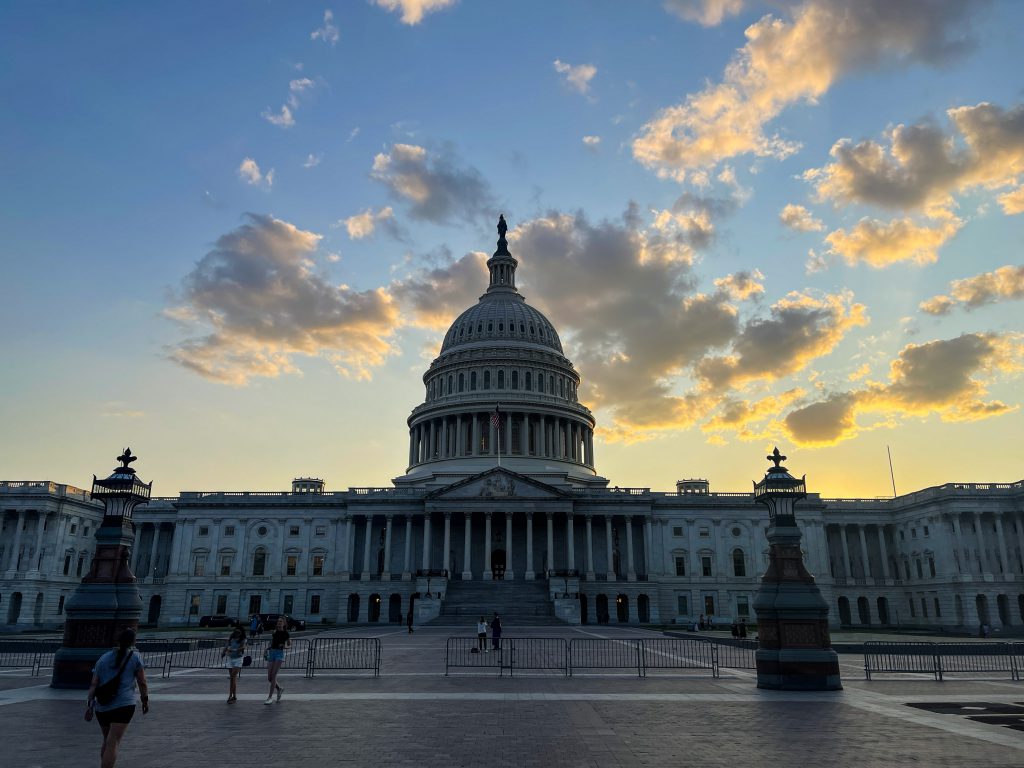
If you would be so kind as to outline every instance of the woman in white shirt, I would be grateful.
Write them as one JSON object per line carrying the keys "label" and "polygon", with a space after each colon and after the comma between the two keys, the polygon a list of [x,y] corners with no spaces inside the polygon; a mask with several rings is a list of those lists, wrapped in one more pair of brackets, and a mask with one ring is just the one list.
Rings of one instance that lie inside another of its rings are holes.
{"label": "woman in white shirt", "polygon": [[487,646],[487,637],[488,625],[483,616],[481,616],[477,625],[478,648],[480,652],[489,653]]}

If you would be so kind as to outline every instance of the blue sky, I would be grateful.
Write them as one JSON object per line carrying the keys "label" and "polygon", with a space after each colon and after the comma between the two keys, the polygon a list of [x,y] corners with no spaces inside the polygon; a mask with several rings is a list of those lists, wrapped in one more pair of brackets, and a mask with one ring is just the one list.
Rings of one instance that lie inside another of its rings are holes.
{"label": "blue sky", "polygon": [[599,419],[598,470],[614,483],[668,489],[679,476],[706,476],[718,490],[744,489],[777,441],[824,494],[879,496],[888,488],[885,446],[892,444],[901,491],[950,480],[1020,480],[1020,296],[1024,158],[1020,30],[1024,10],[1017,3],[753,1],[447,3],[351,0],[345,3],[9,4],[0,9],[0,88],[7,107],[0,119],[0,261],[5,289],[0,331],[8,363],[0,372],[0,414],[9,438],[0,445],[0,476],[84,484],[129,442],[163,494],[191,488],[282,488],[298,473],[325,476],[331,487],[384,484],[404,471],[407,414],[422,398],[421,377],[449,320],[480,294],[478,252],[492,251],[497,212],[506,213],[524,294],[553,320],[586,382],[581,394]]}

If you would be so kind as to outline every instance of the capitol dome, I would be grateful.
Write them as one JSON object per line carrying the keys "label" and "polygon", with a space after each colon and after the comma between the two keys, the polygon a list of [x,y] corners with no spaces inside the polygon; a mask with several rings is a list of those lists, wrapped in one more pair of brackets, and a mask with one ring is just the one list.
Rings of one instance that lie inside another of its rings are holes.
{"label": "capitol dome", "polygon": [[577,399],[580,376],[564,353],[557,331],[543,313],[529,305],[514,285],[518,262],[508,251],[505,220],[499,218],[497,249],[488,261],[489,285],[477,304],[462,312],[446,332],[439,354],[424,375],[425,399],[408,418],[410,441],[408,472],[394,481],[399,485],[449,482],[458,477],[477,473],[497,465],[551,482],[605,484],[594,471],[593,444],[594,417]]}

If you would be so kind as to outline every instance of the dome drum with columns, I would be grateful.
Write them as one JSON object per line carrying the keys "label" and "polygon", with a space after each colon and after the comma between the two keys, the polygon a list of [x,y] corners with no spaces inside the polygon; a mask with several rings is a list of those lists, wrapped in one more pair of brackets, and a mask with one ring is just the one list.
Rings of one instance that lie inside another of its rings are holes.
{"label": "dome drum with columns", "polygon": [[595,420],[589,410],[577,401],[580,376],[564,353],[556,329],[541,312],[529,305],[515,287],[516,260],[508,251],[504,216],[499,217],[497,250],[488,261],[489,286],[476,305],[463,312],[448,329],[439,354],[424,375],[425,401],[411,413],[408,474],[394,481],[399,485],[429,485],[479,473],[501,461],[502,466],[524,474],[545,476],[546,481],[604,487],[608,481],[596,476],[593,446]]}

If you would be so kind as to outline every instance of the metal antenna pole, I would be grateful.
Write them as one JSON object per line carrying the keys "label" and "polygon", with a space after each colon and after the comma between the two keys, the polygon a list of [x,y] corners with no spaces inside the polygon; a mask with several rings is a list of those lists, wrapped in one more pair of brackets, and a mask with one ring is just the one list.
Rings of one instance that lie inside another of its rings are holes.
{"label": "metal antenna pole", "polygon": [[895,498],[897,495],[894,477],[891,453],[889,446],[887,444],[887,450],[890,472],[891,479],[893,491],[893,497]]}

